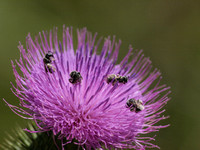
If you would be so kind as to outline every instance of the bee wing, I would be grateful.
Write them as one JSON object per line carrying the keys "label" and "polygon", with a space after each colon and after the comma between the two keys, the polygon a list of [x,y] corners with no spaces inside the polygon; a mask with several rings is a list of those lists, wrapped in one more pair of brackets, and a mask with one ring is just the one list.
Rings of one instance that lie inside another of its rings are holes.
{"label": "bee wing", "polygon": [[139,106],[138,104],[138,107],[141,111],[144,110],[144,105],[140,104]]}
{"label": "bee wing", "polygon": [[51,57],[51,61],[55,61],[55,58],[53,57]]}

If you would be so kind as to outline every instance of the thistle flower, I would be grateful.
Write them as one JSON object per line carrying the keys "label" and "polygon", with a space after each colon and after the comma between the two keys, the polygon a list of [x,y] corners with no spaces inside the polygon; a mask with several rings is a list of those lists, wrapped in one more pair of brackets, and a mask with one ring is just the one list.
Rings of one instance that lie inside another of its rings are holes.
{"label": "thistle flower", "polygon": [[[136,51],[132,52],[131,46],[128,53],[121,62],[117,65],[117,59],[121,41],[115,43],[115,36],[111,41],[110,37],[106,38],[99,54],[101,39],[96,42],[96,33],[92,38],[92,34],[85,29],[79,30],[77,32],[78,43],[75,49],[73,45],[72,29],[63,27],[63,37],[62,41],[58,41],[57,36],[57,28],[52,31],[39,33],[39,37],[36,36],[34,41],[29,34],[26,40],[26,49],[19,43],[20,59],[16,63],[22,73],[18,73],[15,64],[12,62],[13,69],[16,80],[16,86],[13,85],[13,93],[19,98],[20,106],[15,106],[10,104],[4,100],[14,113],[26,119],[31,119],[36,123],[38,128],[34,131],[25,129],[31,133],[51,131],[61,140],[63,146],[74,141],[74,144],[80,145],[84,149],[94,149],[103,148],[110,149],[114,148],[119,149],[128,148],[141,149],[159,147],[150,142],[155,138],[144,135],[155,131],[168,126],[155,124],[166,117],[161,114],[166,110],[162,109],[169,99],[167,96],[170,92],[165,85],[160,85],[161,75],[157,69],[152,70],[151,61],[142,54],[142,51]],[[132,55],[131,62],[128,61]]]}

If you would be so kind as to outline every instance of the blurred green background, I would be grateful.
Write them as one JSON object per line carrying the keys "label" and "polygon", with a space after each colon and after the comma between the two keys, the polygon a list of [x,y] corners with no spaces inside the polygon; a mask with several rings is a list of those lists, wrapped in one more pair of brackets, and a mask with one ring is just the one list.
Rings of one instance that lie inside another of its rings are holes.
{"label": "blurred green background", "polygon": [[[144,50],[145,55],[150,57],[154,66],[161,70],[163,77],[162,83],[166,83],[171,87],[172,93],[171,95],[172,99],[166,107],[167,111],[165,114],[170,116],[170,118],[160,123],[171,123],[170,127],[161,130],[157,135],[155,143],[161,147],[161,150],[196,150],[200,149],[200,94],[200,43],[200,1],[168,0],[101,0],[84,0],[69,1],[53,0],[19,0],[0,0],[0,47],[1,51],[0,58],[0,66],[1,70],[0,79],[1,99],[4,98],[9,102],[13,104],[19,103],[17,99],[10,90],[10,81],[14,82],[14,78],[10,61],[19,58],[18,43],[20,40],[25,46],[25,38],[29,32],[34,36],[40,31],[45,30],[49,30],[56,26],[62,31],[62,25],[71,26],[75,29],[85,27],[92,32],[97,32],[101,36],[116,35],[118,39],[122,39],[122,46],[120,52],[120,60],[127,53],[129,44],[132,44],[134,48]],[[11,133],[17,124],[24,126],[27,121],[22,119],[16,115],[7,107],[3,101],[0,101],[0,144],[6,135],[6,132]]]}

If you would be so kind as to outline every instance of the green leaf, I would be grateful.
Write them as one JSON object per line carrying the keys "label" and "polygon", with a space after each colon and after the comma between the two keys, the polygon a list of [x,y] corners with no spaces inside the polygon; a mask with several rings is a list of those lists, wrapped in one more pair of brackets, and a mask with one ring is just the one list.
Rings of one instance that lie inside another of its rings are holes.
{"label": "green leaf", "polygon": [[[0,149],[1,148],[5,150],[58,150],[57,146],[60,148],[58,149],[62,149],[61,142],[56,136],[54,141],[52,132],[33,133],[30,133],[26,131],[25,131],[19,127],[18,127],[13,134],[14,135],[8,135],[8,137],[6,138],[4,143],[0,145]],[[72,143],[65,145],[65,150],[71,149],[70,150],[74,149],[78,149],[78,147],[78,146]],[[34,131],[36,130],[36,125],[28,123],[28,129]],[[81,148],[81,147],[79,148],[80,150]],[[55,143],[56,141],[56,145]]]}

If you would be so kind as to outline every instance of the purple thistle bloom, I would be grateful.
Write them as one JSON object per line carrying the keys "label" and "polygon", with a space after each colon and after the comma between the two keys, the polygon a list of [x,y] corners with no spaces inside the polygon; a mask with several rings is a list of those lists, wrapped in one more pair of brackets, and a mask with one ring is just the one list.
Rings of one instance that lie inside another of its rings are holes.
{"label": "purple thistle bloom", "polygon": [[[115,43],[115,36],[112,41],[110,37],[105,39],[101,52],[98,55],[99,46],[101,39],[96,41],[96,33],[92,38],[92,34],[85,29],[77,30],[78,38],[77,48],[74,48],[73,44],[72,29],[63,27],[63,41],[58,41],[57,36],[57,29],[50,33],[44,32],[33,40],[29,34],[26,40],[26,50],[20,43],[19,48],[21,54],[20,59],[16,63],[21,71],[20,75],[17,71],[16,67],[12,61],[13,70],[16,80],[16,86],[13,85],[13,92],[19,99],[20,103],[20,107],[12,105],[5,101],[12,111],[23,118],[34,120],[38,127],[38,131],[28,131],[31,132],[38,132],[53,131],[53,134],[58,136],[61,141],[65,140],[68,142],[61,145],[63,146],[75,139],[74,144],[77,144],[88,149],[104,148],[109,149],[114,148],[119,149],[128,148],[141,149],[159,147],[151,143],[154,137],[143,136],[146,134],[157,131],[161,128],[167,127],[169,125],[157,125],[156,123],[166,118],[162,114],[165,110],[161,109],[170,100],[167,96],[170,92],[165,85],[159,85],[161,80],[160,73],[157,69],[152,70],[151,61],[143,55],[141,51],[132,52],[131,46],[128,53],[120,63],[116,64],[121,41]],[[135,105],[127,104],[129,99],[136,100]],[[107,83],[108,75],[116,76]],[[136,104],[143,105],[136,112]],[[127,62],[130,56],[132,56],[131,62]],[[126,77],[127,81],[123,81]]]}

